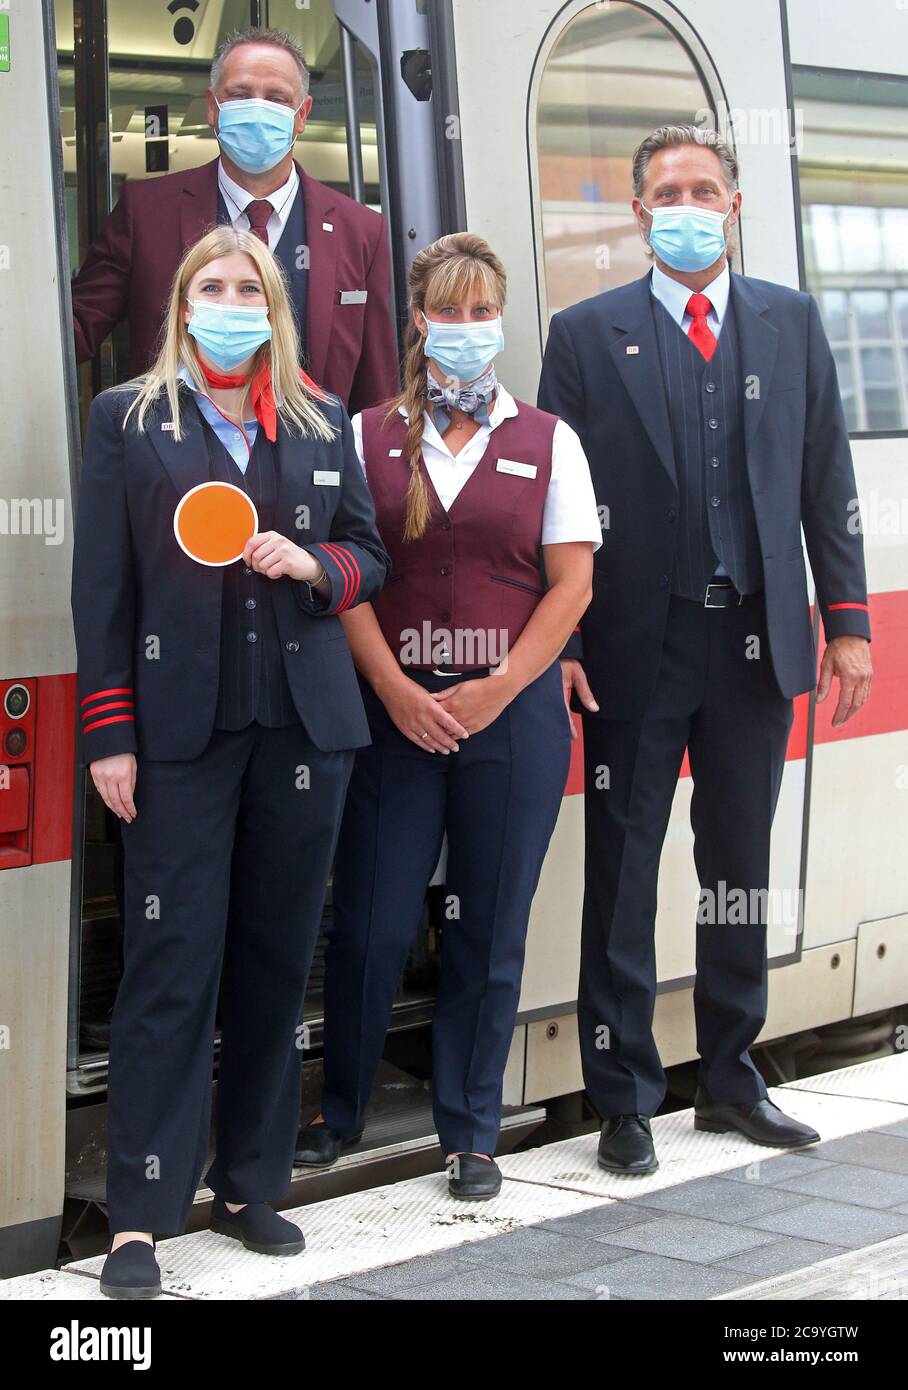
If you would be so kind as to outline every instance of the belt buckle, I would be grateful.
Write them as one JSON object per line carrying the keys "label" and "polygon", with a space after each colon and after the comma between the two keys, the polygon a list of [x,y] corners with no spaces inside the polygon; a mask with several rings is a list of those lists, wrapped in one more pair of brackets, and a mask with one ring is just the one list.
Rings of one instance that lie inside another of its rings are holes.
{"label": "belt buckle", "polygon": [[451,678],[456,677],[460,677],[464,673],[446,670],[441,670],[437,668],[432,668],[432,674],[438,676]]}
{"label": "belt buckle", "polygon": [[[734,589],[735,587],[730,581],[727,583],[719,581],[711,581],[707,584],[705,593],[704,604],[704,608],[715,609],[723,608],[730,605],[719,603],[710,603],[710,590],[714,588],[723,590]],[[738,592],[737,603],[733,606],[741,606],[744,595]]]}

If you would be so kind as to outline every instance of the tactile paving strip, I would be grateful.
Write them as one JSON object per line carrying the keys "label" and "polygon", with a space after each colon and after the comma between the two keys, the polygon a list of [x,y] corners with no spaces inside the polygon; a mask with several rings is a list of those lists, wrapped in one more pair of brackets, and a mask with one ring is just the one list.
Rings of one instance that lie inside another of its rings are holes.
{"label": "tactile paving strip", "polygon": [[[651,1125],[661,1167],[653,1175],[632,1177],[608,1173],[596,1165],[596,1135],[571,1140],[502,1158],[498,1164],[507,1177],[589,1193],[618,1201],[768,1159],[787,1151],[756,1145],[737,1133],[718,1135],[694,1130],[692,1110],[657,1117]],[[796,1090],[786,1087],[770,1089],[770,1098],[794,1118],[813,1126],[824,1140],[897,1122],[905,1117],[904,1108],[887,1102]]]}
{"label": "tactile paving strip", "polygon": [[[246,1251],[237,1241],[205,1231],[158,1242],[158,1256],[164,1290],[190,1299],[302,1299],[311,1285],[450,1248],[598,1205],[596,1196],[527,1183],[506,1182],[499,1197],[487,1202],[454,1202],[448,1197],[446,1177],[435,1174],[282,1212],[303,1227],[308,1249],[298,1256],[286,1258],[267,1257]],[[101,1271],[103,1256],[65,1266],[96,1275]]]}
{"label": "tactile paving strip", "polygon": [[[110,1302],[101,1292],[98,1279],[62,1270],[47,1270],[0,1281],[0,1300],[63,1301],[69,1302],[87,1301]],[[163,1293],[155,1302],[180,1302],[180,1300]]]}
{"label": "tactile paving strip", "polygon": [[886,1101],[908,1107],[908,1052],[890,1057],[843,1068],[839,1070],[791,1082],[785,1089],[800,1090]]}

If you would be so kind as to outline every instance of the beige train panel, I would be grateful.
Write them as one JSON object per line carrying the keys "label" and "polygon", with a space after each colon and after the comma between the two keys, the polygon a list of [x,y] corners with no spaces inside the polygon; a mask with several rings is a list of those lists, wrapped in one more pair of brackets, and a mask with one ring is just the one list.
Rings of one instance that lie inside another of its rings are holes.
{"label": "beige train panel", "polygon": [[865,2],[857,11],[852,0],[824,0],[821,6],[814,0],[787,0],[791,61],[796,64],[908,75],[908,36],[906,30],[908,11],[904,0],[875,0],[871,6]]}
{"label": "beige train panel", "polygon": [[[855,440],[852,444],[858,494],[860,501],[866,563],[868,591],[873,594],[904,590],[908,581],[908,475],[905,468],[906,442],[905,438],[881,438],[870,440]],[[908,8],[904,16],[908,22]]]}
{"label": "beige train panel", "polygon": [[523,1105],[525,1059],[526,1049],[526,1027],[519,1026],[515,1029],[504,1073],[502,1103],[506,1105]]}
{"label": "beige train panel", "polygon": [[[40,5],[18,6],[12,30],[10,71],[2,73],[3,139],[0,143],[0,367],[6,398],[0,457],[0,678],[68,673],[76,669],[69,609],[72,521],[66,403],[63,385],[63,346],[58,285],[57,216],[48,146],[46,81]],[[28,171],[27,198],[23,197],[23,171]]]}
{"label": "beige train panel", "polygon": [[798,964],[770,971],[769,980],[769,1004],[766,1023],[757,1041],[766,1041],[851,1017],[855,968],[855,948],[853,940],[846,940],[804,952]]}
{"label": "beige train panel", "polygon": [[531,911],[519,1010],[525,1013],[576,1000],[579,970],[581,917],[584,873],[583,860],[583,796],[576,794],[564,798]]}
{"label": "beige train panel", "polygon": [[908,730],[823,744],[815,747],[812,775],[810,833],[806,884],[804,946],[809,948],[854,937],[860,923],[901,913],[908,909],[908,808]]}
{"label": "beige train panel", "polygon": [[855,1016],[908,1004],[908,912],[893,917],[861,923],[858,928],[856,942],[856,962],[853,1012]]}
{"label": "beige train panel", "polygon": [[569,1094],[583,1089],[583,1080],[581,1067],[576,1013],[561,1017],[535,1021],[527,1025],[525,1096],[531,1096],[538,1101]]}
{"label": "beige train panel", "polygon": [[59,1215],[63,1199],[65,1115],[65,1063],[68,982],[67,961],[71,867],[67,861],[9,870],[0,874],[0,1076],[0,1174],[8,1176],[0,1184],[0,1228]]}

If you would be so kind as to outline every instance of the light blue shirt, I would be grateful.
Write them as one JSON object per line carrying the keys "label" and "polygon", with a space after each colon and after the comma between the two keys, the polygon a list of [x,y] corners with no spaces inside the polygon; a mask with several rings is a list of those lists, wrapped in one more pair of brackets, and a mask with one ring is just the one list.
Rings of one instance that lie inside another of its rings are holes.
{"label": "light blue shirt", "polygon": [[245,438],[242,430],[222,414],[207,395],[197,389],[186,367],[182,365],[177,374],[178,379],[184,381],[193,392],[196,403],[200,411],[243,474],[245,475],[258,427],[258,421],[255,417],[245,421]]}
{"label": "light blue shirt", "polygon": [[[687,307],[692,291],[686,286],[670,277],[654,265],[651,280],[651,291],[686,335],[693,318],[687,312]],[[727,261],[722,271],[702,292],[710,299],[712,307],[707,316],[707,322],[714,335],[718,340],[727,307],[730,289],[730,273]]]}
{"label": "light blue shirt", "polygon": [[[652,270],[651,291],[686,335],[693,318],[686,310],[692,291],[686,286],[668,276],[655,265]],[[730,286],[730,273],[727,261],[724,268],[716,278],[701,292],[709,298],[712,306],[707,316],[707,323],[717,341],[727,308]],[[715,573],[720,576],[727,576],[726,568],[719,561]]]}

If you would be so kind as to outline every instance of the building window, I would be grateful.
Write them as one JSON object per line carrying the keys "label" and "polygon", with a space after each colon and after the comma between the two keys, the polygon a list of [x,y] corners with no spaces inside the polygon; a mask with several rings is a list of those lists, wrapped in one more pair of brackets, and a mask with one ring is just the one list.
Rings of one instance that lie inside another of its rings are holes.
{"label": "building window", "polygon": [[908,79],[795,67],[792,86],[802,128],[798,161],[807,288],[816,296],[833,349],[849,430],[860,433],[890,433],[908,429]]}
{"label": "building window", "polygon": [[539,84],[535,134],[539,199],[541,210],[543,267],[549,316],[579,300],[642,276],[650,266],[630,205],[632,195],[631,160],[638,143],[654,128],[663,124],[706,122],[712,104],[690,52],[671,28],[635,4],[612,0],[607,5],[592,4],[578,13],[562,31],[547,60]]}

